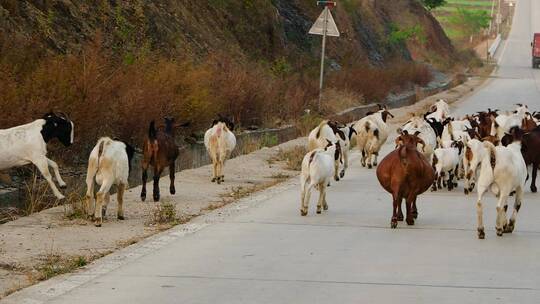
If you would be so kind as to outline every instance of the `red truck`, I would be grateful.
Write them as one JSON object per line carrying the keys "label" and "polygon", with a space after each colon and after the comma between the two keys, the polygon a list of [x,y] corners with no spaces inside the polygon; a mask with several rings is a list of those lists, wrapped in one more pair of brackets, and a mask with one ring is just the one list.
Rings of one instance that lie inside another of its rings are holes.
{"label": "red truck", "polygon": [[534,36],[532,44],[531,42],[532,50],[532,67],[535,68],[539,68],[540,64],[540,33],[535,33]]}

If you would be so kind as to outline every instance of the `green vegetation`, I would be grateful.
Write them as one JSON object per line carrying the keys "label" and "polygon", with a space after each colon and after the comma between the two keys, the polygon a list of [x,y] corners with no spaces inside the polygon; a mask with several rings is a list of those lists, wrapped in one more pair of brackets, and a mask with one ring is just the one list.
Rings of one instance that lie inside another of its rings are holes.
{"label": "green vegetation", "polygon": [[464,35],[468,36],[471,42],[473,42],[474,35],[479,34],[481,30],[489,27],[490,22],[491,18],[486,11],[477,11],[458,8],[457,13],[449,19],[450,23],[454,25],[454,27],[459,29]]}
{"label": "green vegetation", "polygon": [[433,12],[436,17],[443,27],[446,33],[454,42],[459,48],[464,47],[471,47],[470,43],[473,43],[484,34],[482,30],[488,27],[491,19],[490,15],[493,2],[492,0],[447,0],[446,5],[436,8]]}
{"label": "green vegetation", "polygon": [[401,29],[398,25],[394,24],[390,24],[390,29],[391,31],[388,38],[388,43],[392,45],[396,45],[405,43],[411,40],[416,40],[422,44],[426,43],[426,38],[423,29],[420,25],[416,25],[409,27]]}
{"label": "green vegetation", "polygon": [[429,10],[442,6],[446,4],[446,0],[421,0],[422,4]]}

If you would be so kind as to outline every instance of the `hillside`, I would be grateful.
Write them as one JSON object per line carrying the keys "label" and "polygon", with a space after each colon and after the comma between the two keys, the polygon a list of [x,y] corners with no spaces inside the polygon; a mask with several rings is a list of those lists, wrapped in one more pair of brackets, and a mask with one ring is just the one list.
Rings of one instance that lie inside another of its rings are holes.
{"label": "hillside", "polygon": [[[3,35],[14,35],[33,38],[54,52],[69,53],[80,51],[86,42],[93,39],[98,31],[103,33],[106,46],[122,52],[132,52],[145,46],[171,56],[180,53],[198,57],[216,51],[247,55],[251,58],[269,60],[284,56],[291,58],[301,55],[312,56],[319,52],[319,39],[305,34],[320,12],[313,0],[255,0],[233,1],[220,0],[198,1],[184,1],[42,0],[0,0],[0,30]],[[446,57],[452,53],[452,47],[435,19],[414,0],[394,1],[348,0],[340,2],[335,13],[337,22],[343,34],[342,39],[332,39],[329,49],[329,55],[346,63],[350,59],[368,59],[372,62],[381,63],[395,56],[409,58],[412,45],[406,48],[401,45],[390,45],[386,39],[394,31],[419,24],[426,39],[422,46],[413,46],[424,57],[428,51]]]}

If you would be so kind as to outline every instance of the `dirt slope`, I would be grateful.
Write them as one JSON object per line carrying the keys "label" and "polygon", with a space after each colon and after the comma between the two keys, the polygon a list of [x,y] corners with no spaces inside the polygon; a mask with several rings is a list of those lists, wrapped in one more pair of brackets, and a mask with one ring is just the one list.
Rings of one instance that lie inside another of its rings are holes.
{"label": "dirt slope", "polygon": [[[309,28],[320,12],[312,0],[257,0],[235,1],[214,0],[204,1],[170,1],[59,0],[0,0],[0,34],[13,34],[34,39],[39,43],[45,44],[51,51],[65,53],[79,50],[82,44],[95,36],[97,31],[102,33],[108,45],[122,52],[130,52],[141,47],[156,49],[168,54],[183,53],[197,56],[218,51],[270,61],[279,57],[304,55],[308,64],[319,51],[319,38],[307,35]],[[339,27],[343,35],[342,39],[330,39],[329,56],[345,63],[352,58],[381,63],[393,57],[410,58],[411,52],[421,57],[433,52],[446,57],[453,53],[452,46],[437,22],[416,0],[343,0],[334,12]],[[426,39],[422,43],[388,44],[388,38],[396,27],[403,29],[417,24],[421,26]]]}

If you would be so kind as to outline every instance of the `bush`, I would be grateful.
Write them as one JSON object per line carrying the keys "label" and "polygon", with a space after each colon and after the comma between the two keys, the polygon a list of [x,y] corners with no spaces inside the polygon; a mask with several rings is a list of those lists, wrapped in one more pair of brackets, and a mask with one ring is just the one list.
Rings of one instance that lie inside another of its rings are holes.
{"label": "bush", "polygon": [[36,51],[31,40],[19,40],[14,43],[10,40],[0,38],[0,108],[9,110],[10,115],[0,115],[0,128],[7,128],[35,120],[50,110],[66,112],[75,123],[76,144],[66,150],[62,147],[62,159],[69,162],[86,162],[86,156],[99,137],[107,135],[127,140],[136,145],[142,142],[150,120],[155,119],[160,123],[163,116],[174,116],[179,122],[192,121],[188,133],[206,129],[209,123],[219,113],[232,116],[239,126],[255,125],[264,126],[273,125],[276,120],[291,122],[299,117],[316,97],[316,80],[291,72],[283,67],[285,63],[279,63],[281,74],[277,77],[272,70],[262,64],[255,64],[244,59],[217,54],[197,63],[185,58],[170,58],[144,50],[131,54],[129,61],[103,48],[98,34],[93,42],[86,45],[80,54],[57,55]]}
{"label": "bush", "polygon": [[344,68],[343,72],[332,74],[329,81],[331,86],[339,90],[354,92],[364,97],[368,103],[382,101],[389,93],[415,85],[426,86],[432,79],[432,75],[428,67],[424,65],[413,63],[397,63],[390,64],[385,68],[366,66]]}

